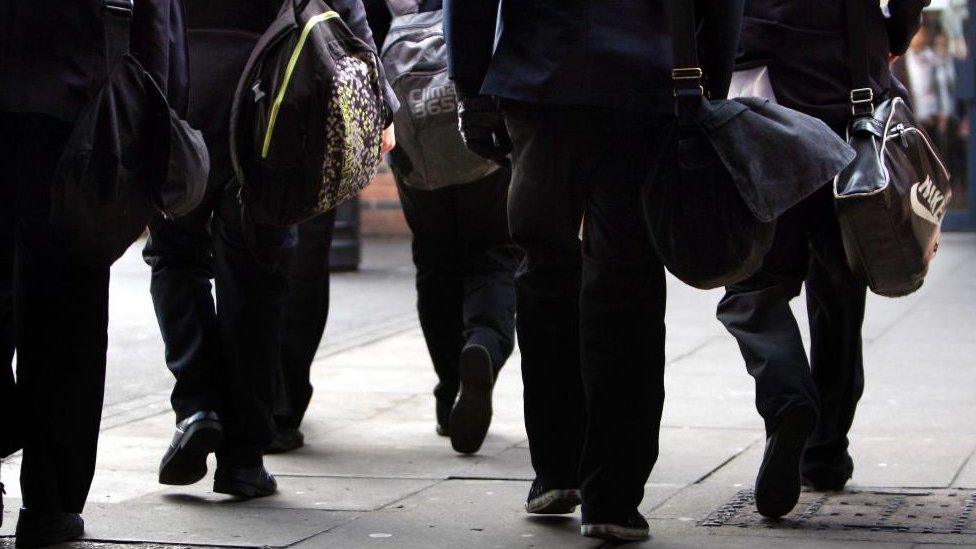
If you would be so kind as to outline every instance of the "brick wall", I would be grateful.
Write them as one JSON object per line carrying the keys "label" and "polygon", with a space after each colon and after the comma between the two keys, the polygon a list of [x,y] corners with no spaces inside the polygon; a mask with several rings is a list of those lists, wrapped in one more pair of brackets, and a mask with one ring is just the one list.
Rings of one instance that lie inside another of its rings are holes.
{"label": "brick wall", "polygon": [[383,164],[379,169],[377,174],[373,181],[361,194],[361,235],[409,235],[409,229],[403,216],[394,179],[387,166]]}

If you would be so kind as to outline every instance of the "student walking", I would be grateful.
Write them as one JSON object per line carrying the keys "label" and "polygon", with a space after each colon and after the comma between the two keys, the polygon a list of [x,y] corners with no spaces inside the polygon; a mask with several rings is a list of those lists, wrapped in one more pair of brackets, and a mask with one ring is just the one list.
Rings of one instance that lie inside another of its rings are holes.
{"label": "student walking", "polygon": [[[756,380],[756,405],[765,422],[768,439],[754,494],[759,512],[769,517],[786,515],[797,502],[801,481],[818,490],[841,490],[854,471],[847,437],[864,384],[861,331],[865,307],[865,286],[847,267],[830,184],[784,214],[777,222],[775,241],[759,273],[728,288],[718,307],[718,318],[738,341],[749,372]],[[778,103],[821,119],[843,136],[851,116],[851,80],[845,11],[846,1],[864,2],[867,15],[867,37],[874,103],[899,93],[900,85],[892,78],[888,64],[889,54],[903,54],[920,23],[920,13],[930,0],[891,0],[887,7],[891,16],[886,18],[877,2],[869,0],[832,0],[818,3],[747,0],[738,65],[744,69],[767,65],[772,88]],[[800,293],[801,283],[806,286],[811,345],[809,362],[789,302]]]}
{"label": "student walking", "polygon": [[[511,173],[507,160],[487,161],[465,150],[457,131],[455,89],[447,77],[447,62],[443,41],[431,40],[441,35],[441,0],[416,0],[400,1],[368,0],[369,20],[379,43],[384,43],[383,61],[400,97],[404,122],[397,125],[399,145],[389,157],[406,220],[412,232],[413,261],[416,267],[417,308],[424,336],[438,381],[435,389],[437,433],[450,438],[453,449],[464,454],[478,452],[488,432],[492,415],[492,391],[498,373],[514,349],[514,272],[520,256],[509,235],[506,207]],[[417,48],[426,48],[422,66],[412,66]],[[432,66],[443,69],[431,78]],[[412,29],[424,27],[415,37]]]}
{"label": "student walking", "polygon": [[[176,0],[130,3],[115,1],[62,2],[54,0],[38,0],[31,2],[0,2],[0,150],[0,397],[5,414],[0,436],[0,459],[23,447],[21,482],[23,500],[16,531],[18,547],[42,546],[79,538],[85,530],[81,515],[93,479],[104,389],[107,340],[109,269],[91,267],[71,255],[50,221],[52,182],[57,164],[78,116],[104,81],[111,58],[104,30],[129,28],[129,49],[160,87],[177,112],[185,111],[187,70],[181,4]],[[16,385],[11,372],[14,349],[17,355]]]}
{"label": "student walking", "polygon": [[[272,495],[277,489],[276,481],[263,466],[263,453],[272,444],[276,428],[274,417],[275,389],[281,363],[283,315],[288,293],[287,265],[296,241],[296,228],[267,227],[252,220],[239,201],[239,184],[231,166],[228,136],[232,98],[252,48],[283,6],[279,0],[188,0],[186,5],[189,31],[191,86],[189,122],[203,131],[212,158],[207,198],[198,210],[177,222],[159,217],[152,222],[144,256],[152,268],[151,291],[166,349],[166,363],[177,379],[171,400],[177,418],[176,433],[159,466],[160,483],[185,486],[205,477],[207,455],[215,451],[217,460],[213,491],[248,498]],[[372,45],[361,0],[337,0],[330,3],[357,36]],[[211,292],[210,278],[214,278],[216,303]]]}
{"label": "student walking", "polygon": [[[525,507],[531,514],[571,513],[582,499],[583,535],[618,540],[640,539],[648,536],[648,525],[637,509],[658,452],[658,435],[663,403],[665,281],[664,268],[654,252],[639,210],[639,191],[648,174],[650,153],[673,113],[671,41],[665,2],[535,0],[531,2],[488,0],[447,0],[447,30],[452,75],[461,99],[460,124],[470,150],[496,159],[513,152],[513,181],[508,207],[512,237],[526,254],[516,275],[517,328],[522,356],[526,425],[535,477]],[[711,96],[724,97],[732,68],[741,4],[733,0],[696,1],[705,23],[700,33]]]}

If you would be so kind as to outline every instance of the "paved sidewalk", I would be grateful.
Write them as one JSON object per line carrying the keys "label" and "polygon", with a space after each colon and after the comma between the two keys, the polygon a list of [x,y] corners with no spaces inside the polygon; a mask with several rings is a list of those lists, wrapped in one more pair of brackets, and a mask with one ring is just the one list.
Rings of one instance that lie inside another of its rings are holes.
{"label": "paved sidewalk", "polygon": [[[160,386],[140,393],[129,387],[139,380],[111,385],[96,477],[85,516],[91,542],[231,546],[382,548],[597,547],[601,544],[579,537],[579,517],[530,518],[521,509],[532,476],[522,418],[519,357],[515,355],[498,379],[493,427],[478,456],[459,456],[434,431],[433,374],[414,315],[401,313],[412,300],[411,271],[401,263],[364,275],[342,275],[335,307],[354,308],[358,302],[381,303],[368,293],[382,287],[398,289],[388,296],[398,315],[370,324],[370,316],[349,316],[340,342],[330,333],[312,371],[316,392],[304,427],[308,446],[289,455],[268,458],[268,468],[279,477],[280,495],[242,503],[211,492],[212,477],[186,489],[156,484],[156,465],[172,434],[172,416]],[[865,331],[867,388],[854,426],[852,452],[857,463],[852,489],[881,488],[888,494],[914,494],[906,489],[952,488],[953,497],[968,498],[976,492],[976,235],[947,235],[924,289],[898,301],[870,296]],[[905,533],[883,528],[846,530],[805,526],[802,520],[771,528],[700,525],[743,489],[751,488],[763,447],[762,424],[753,407],[753,388],[733,340],[713,317],[720,292],[697,292],[671,280],[669,284],[667,397],[659,461],[648,484],[642,510],[650,519],[653,539],[638,547],[837,547],[909,548],[921,544],[976,544],[976,534]],[[113,315],[110,376],[120,376],[127,356],[154,360],[165,375],[157,342],[150,340],[151,312],[139,281],[112,295],[114,299],[144,300],[121,317]],[[1,466],[8,493],[2,535],[11,535],[16,520],[18,456]],[[132,392],[132,399],[112,399],[117,386]],[[124,338],[129,326],[142,326],[141,337]],[[136,348],[156,344],[153,357]],[[356,276],[383,284],[359,286]],[[406,242],[369,244],[400,248]],[[0,547],[12,546],[12,538],[0,538]],[[804,493],[804,501],[813,502],[819,495]]]}

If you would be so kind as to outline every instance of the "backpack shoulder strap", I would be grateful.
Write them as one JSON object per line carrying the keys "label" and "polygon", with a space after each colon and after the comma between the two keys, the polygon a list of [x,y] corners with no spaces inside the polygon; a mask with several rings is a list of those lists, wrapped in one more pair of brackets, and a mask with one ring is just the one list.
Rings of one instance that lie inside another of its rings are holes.
{"label": "backpack shoulder strap", "polygon": [[416,13],[419,11],[419,0],[386,0],[387,5],[392,15],[396,17]]}
{"label": "backpack shoulder strap", "polygon": [[704,85],[704,75],[699,62],[694,2],[690,0],[669,0],[669,13],[670,17],[673,61],[672,74],[672,85],[678,114],[694,112],[694,108],[705,94]]}
{"label": "backpack shoulder strap", "polygon": [[850,98],[853,117],[872,116],[874,109],[874,96],[870,81],[869,59],[866,41],[866,23],[865,0],[846,0],[846,24],[848,55],[848,67],[851,79],[851,87]]}
{"label": "backpack shoulder strap", "polygon": [[106,59],[106,74],[110,73],[113,68],[123,55],[129,52],[129,44],[130,24],[133,16],[134,6],[134,0],[103,0],[103,22]]}

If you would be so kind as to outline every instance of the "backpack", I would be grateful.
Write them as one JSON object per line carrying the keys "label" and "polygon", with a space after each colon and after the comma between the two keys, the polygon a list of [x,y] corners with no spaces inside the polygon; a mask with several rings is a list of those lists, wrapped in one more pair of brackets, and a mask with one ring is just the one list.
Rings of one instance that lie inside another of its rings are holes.
{"label": "backpack", "polygon": [[[204,198],[209,171],[209,155],[201,133],[191,127],[170,107],[167,98],[151,75],[129,51],[130,25],[134,9],[133,0],[103,0],[103,22],[106,39],[106,78],[77,119],[57,165],[52,183],[50,222],[69,253],[80,261],[97,268],[108,268],[143,234],[151,217],[157,212],[168,218],[180,217],[194,210]],[[174,36],[183,34],[182,19],[169,22]]]}
{"label": "backpack", "polygon": [[424,190],[431,190],[479,180],[499,169],[498,165],[471,152],[464,145],[458,126],[458,102],[454,85],[448,74],[446,46],[443,30],[443,10],[418,13],[417,0],[387,0],[393,19],[380,55],[385,71],[401,105],[394,118],[397,147],[390,154],[391,167],[407,185]]}
{"label": "backpack", "polygon": [[381,69],[375,50],[353,34],[337,13],[322,0],[285,0],[276,19],[260,38],[247,63],[234,96],[230,125],[230,156],[239,184],[242,206],[257,223],[282,227],[294,225],[330,210],[362,191],[374,177],[381,153],[381,136],[386,116],[381,87]]}

